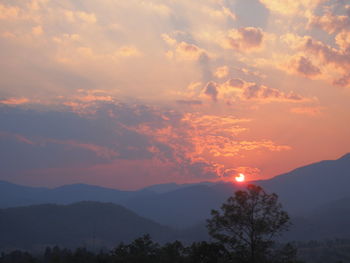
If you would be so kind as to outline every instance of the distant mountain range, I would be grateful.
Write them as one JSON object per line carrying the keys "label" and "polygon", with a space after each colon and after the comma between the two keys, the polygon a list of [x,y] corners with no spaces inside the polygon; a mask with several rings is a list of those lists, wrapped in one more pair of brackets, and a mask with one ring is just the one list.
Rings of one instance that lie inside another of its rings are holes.
{"label": "distant mountain range", "polygon": [[[52,189],[21,186],[5,182],[0,182],[0,208],[50,203],[55,204],[69,204],[82,201],[89,201],[108,202],[121,205],[137,214],[160,224],[183,229],[194,239],[199,236],[204,237],[205,226],[205,220],[210,217],[210,210],[219,208],[222,203],[238,189],[245,186],[232,183],[205,183],[181,185],[175,184],[156,185],[136,191],[122,191],[95,186],[82,184],[68,185]],[[294,223],[292,231],[288,234],[291,239],[313,239],[331,237],[345,237],[350,238],[350,231],[343,229],[350,229],[350,153],[339,159],[320,162],[308,165],[271,179],[251,182],[260,185],[268,192],[274,192],[278,194],[285,209],[292,215]]]}
{"label": "distant mountain range", "polygon": [[318,207],[337,200],[350,196],[350,152],[337,160],[331,160],[323,161],[302,167],[285,174],[273,178],[268,180],[254,182],[260,185],[268,192],[274,192],[278,194],[282,203],[289,212],[293,214],[304,214],[310,212]]}

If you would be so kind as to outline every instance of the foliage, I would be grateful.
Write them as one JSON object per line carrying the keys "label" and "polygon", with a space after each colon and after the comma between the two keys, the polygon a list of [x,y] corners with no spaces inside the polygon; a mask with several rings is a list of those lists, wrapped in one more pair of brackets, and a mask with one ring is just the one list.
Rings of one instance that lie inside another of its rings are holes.
{"label": "foliage", "polygon": [[221,212],[212,209],[212,218],[208,220],[208,225],[209,233],[213,238],[217,240],[233,253],[235,259],[240,262],[258,263],[271,262],[271,258],[275,258],[275,254],[273,250],[275,237],[284,231],[288,229],[289,223],[289,217],[278,202],[278,198],[276,194],[267,194],[261,187],[253,185],[248,185],[246,191],[237,191],[234,196],[229,198],[221,207]]}

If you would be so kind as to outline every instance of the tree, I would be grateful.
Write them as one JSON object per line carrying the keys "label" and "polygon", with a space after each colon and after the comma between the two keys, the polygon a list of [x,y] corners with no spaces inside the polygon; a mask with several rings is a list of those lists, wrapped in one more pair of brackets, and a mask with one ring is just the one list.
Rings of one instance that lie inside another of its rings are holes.
{"label": "tree", "polygon": [[223,244],[228,250],[233,252],[234,262],[243,262],[256,263],[271,262],[267,259],[272,257],[272,250],[274,243],[274,238],[289,228],[289,217],[287,213],[283,211],[280,203],[278,203],[278,196],[275,194],[267,194],[260,186],[248,185],[245,191],[237,191],[234,196],[230,197],[221,207],[221,212],[214,210],[211,211],[212,218],[207,221],[208,225],[209,234]]}

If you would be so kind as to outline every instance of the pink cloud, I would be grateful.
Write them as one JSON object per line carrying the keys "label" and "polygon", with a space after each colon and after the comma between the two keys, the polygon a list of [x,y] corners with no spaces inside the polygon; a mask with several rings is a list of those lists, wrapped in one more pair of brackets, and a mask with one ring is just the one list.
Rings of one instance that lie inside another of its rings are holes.
{"label": "pink cloud", "polygon": [[0,131],[0,137],[6,137],[13,138],[18,141],[22,143],[28,144],[31,145],[35,145],[35,142],[24,136],[23,135],[11,133],[3,132]]}
{"label": "pink cloud", "polygon": [[25,98],[7,98],[9,99],[1,100],[0,99],[0,104],[11,105],[17,105],[24,104],[29,102],[29,99]]}
{"label": "pink cloud", "polygon": [[302,115],[313,116],[317,116],[321,114],[322,112],[320,107],[295,107],[297,108],[292,108],[290,111],[293,113]]}
{"label": "pink cloud", "polygon": [[242,51],[246,51],[260,49],[262,45],[264,37],[264,33],[263,32],[260,28],[250,27],[243,27],[245,28],[235,29],[229,31],[227,39],[228,47],[234,49]]}
{"label": "pink cloud", "polygon": [[47,143],[52,143],[65,145],[69,147],[76,148],[78,148],[90,151],[94,153],[98,156],[107,159],[113,159],[120,155],[114,150],[109,149],[109,148],[90,143],[86,143],[73,140],[67,140],[47,139],[42,139],[41,141],[40,139],[40,144]]}

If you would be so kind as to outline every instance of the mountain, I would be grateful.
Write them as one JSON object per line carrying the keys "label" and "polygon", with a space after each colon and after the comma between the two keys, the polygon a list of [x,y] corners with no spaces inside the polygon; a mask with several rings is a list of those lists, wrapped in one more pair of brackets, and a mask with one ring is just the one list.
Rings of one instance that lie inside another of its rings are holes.
{"label": "mountain", "polygon": [[[84,200],[116,203],[124,206],[136,213],[162,224],[183,228],[187,228],[193,225],[203,224],[206,219],[210,217],[210,211],[217,208],[238,189],[245,186],[232,183],[205,183],[180,185],[176,184],[167,184],[151,186],[137,191],[122,191],[83,184],[75,185],[69,185],[53,189],[24,187],[3,182],[0,185],[0,207],[6,207],[33,204],[48,203],[67,204]],[[284,207],[294,218],[298,218],[298,222],[304,222],[303,225],[314,225],[308,222],[311,213],[320,207],[334,201],[340,200],[349,196],[348,188],[350,184],[350,153],[336,160],[323,161],[305,166],[267,180],[251,182],[260,185],[269,193],[274,192],[278,194]]]}
{"label": "mountain", "polygon": [[216,183],[208,182],[199,182],[201,183],[183,184],[172,183],[160,184],[156,184],[142,189],[145,190],[146,190],[161,194],[161,193],[165,193],[181,189],[197,185],[205,185],[209,186],[214,184]]}
{"label": "mountain", "polygon": [[31,205],[47,203],[60,204],[68,204],[81,201],[93,201],[104,202],[121,203],[125,200],[132,198],[141,197],[154,194],[151,190],[129,191],[124,191],[85,184],[77,184],[67,185],[51,189],[40,187],[31,187],[18,185],[10,183],[4,181],[0,181],[0,208],[2,208]]}
{"label": "mountain", "polygon": [[17,248],[30,249],[43,247],[47,245],[58,245],[69,247],[86,246],[90,248],[94,248],[109,247],[117,245],[120,241],[128,242],[145,234],[149,233],[154,240],[161,241],[169,240],[174,233],[170,228],[158,224],[148,219],[141,217],[121,206],[110,203],[88,202],[80,202],[69,205],[59,205],[47,204],[23,207],[0,209],[0,248],[3,249]]}
{"label": "mountain", "polygon": [[283,205],[290,213],[300,215],[307,213],[316,208],[322,205],[348,196],[349,192],[350,178],[350,152],[339,159],[323,161],[298,168],[290,172],[273,178],[268,180],[254,182],[260,185],[268,192],[274,192],[278,194]]}
{"label": "mountain", "polygon": [[122,205],[142,216],[146,217],[163,224],[179,227],[188,227],[199,222],[209,217],[211,208],[216,208],[231,195],[234,193],[234,187],[230,184],[220,186],[213,183],[185,184],[184,185],[172,184],[157,185],[149,187],[136,191],[123,191],[96,186],[80,184],[67,185],[51,189],[47,188],[39,188],[22,186],[5,182],[0,182],[0,208],[4,208],[47,203],[58,204],[68,204],[81,201],[87,201],[110,202]]}
{"label": "mountain", "polygon": [[233,195],[236,188],[231,184],[210,185],[198,184],[173,191],[149,196],[141,198],[134,198],[126,201],[124,205],[130,209],[143,216],[164,224],[179,227],[188,227],[198,223],[210,217],[210,213],[211,209],[217,209],[229,196]]}

